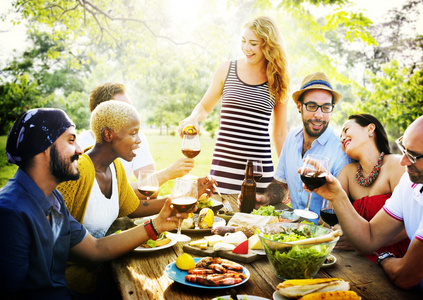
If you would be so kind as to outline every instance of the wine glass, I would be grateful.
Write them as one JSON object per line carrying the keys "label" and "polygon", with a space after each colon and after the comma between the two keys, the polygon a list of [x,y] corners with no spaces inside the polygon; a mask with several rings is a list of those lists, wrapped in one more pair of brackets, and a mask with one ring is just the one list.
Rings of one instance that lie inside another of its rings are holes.
{"label": "wine glass", "polygon": [[320,215],[323,221],[327,223],[331,228],[335,225],[339,223],[338,220],[337,216],[333,207],[332,202],[325,199],[323,199],[322,206],[320,211]]}
{"label": "wine glass", "polygon": [[[305,159],[302,167],[300,175],[303,182],[307,187],[311,191],[325,184],[326,182],[326,177],[329,164],[329,159],[321,155],[309,154]],[[317,214],[309,210],[310,203],[311,197],[312,192],[309,192],[307,203],[305,209],[295,209],[294,212],[298,215],[305,218],[310,219],[314,219],[319,218]]]}
{"label": "wine glass", "polygon": [[201,150],[201,146],[199,137],[198,133],[194,135],[184,135],[183,138],[181,148],[182,153],[188,158],[193,158],[197,156],[200,152]]}
{"label": "wine glass", "polygon": [[139,192],[143,195],[147,197],[147,201],[151,199],[149,198],[159,190],[159,183],[155,171],[151,170],[146,170],[140,172],[138,177],[137,186]]}
{"label": "wine glass", "polygon": [[[192,209],[196,205],[198,198],[198,192],[197,181],[195,180],[184,177],[176,179],[171,193],[172,203],[173,207],[180,212],[186,212]],[[187,242],[191,240],[189,236],[181,234],[181,225],[182,221],[180,218],[176,235],[168,232],[167,236],[172,239],[181,242]]]}
{"label": "wine glass", "polygon": [[262,161],[260,160],[254,160],[253,163],[253,175],[254,179],[256,182],[260,181],[263,176],[263,170]]}

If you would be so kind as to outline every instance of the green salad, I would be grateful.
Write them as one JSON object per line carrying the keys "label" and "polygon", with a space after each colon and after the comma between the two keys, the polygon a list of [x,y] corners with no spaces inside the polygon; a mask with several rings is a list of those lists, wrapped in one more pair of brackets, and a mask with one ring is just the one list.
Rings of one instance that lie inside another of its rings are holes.
{"label": "green salad", "polygon": [[[282,279],[305,279],[314,277],[327,256],[333,248],[325,244],[309,246],[305,245],[295,245],[286,247],[270,242],[262,242],[267,255],[267,256],[277,276]],[[297,240],[315,237],[321,234],[314,234],[307,225],[300,228],[287,228],[285,233],[280,233],[272,235],[262,234],[263,237],[271,241],[282,242],[292,242]]]}
{"label": "green salad", "polygon": [[251,213],[252,214],[264,216],[275,216],[279,217],[281,213],[276,211],[275,212],[275,207],[271,205],[267,205],[269,206],[261,206],[258,210],[254,209],[253,210]]}

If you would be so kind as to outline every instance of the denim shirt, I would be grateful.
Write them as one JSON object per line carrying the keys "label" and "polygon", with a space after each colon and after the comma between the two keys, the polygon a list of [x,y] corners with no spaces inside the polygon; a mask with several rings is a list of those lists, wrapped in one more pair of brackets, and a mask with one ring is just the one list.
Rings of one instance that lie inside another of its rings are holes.
{"label": "denim shirt", "polygon": [[[303,127],[291,130],[284,144],[277,168],[274,178],[279,181],[287,184],[291,199],[292,209],[301,209],[305,208],[307,202],[308,194],[303,188],[303,183],[297,170],[302,166],[304,158],[309,154],[316,154],[323,155],[329,158],[329,171],[336,177],[342,168],[351,162],[351,159],[342,151],[341,144],[339,137],[331,126],[328,126],[324,133],[313,142],[310,149],[302,157],[303,142],[304,138]],[[313,192],[310,203],[310,210],[316,213],[320,216],[320,210],[323,199]],[[318,219],[314,219],[313,222],[317,224]]]}
{"label": "denim shirt", "polygon": [[[55,197],[49,197],[52,203],[49,200],[31,178],[19,168],[15,175],[0,191],[0,239],[1,243],[0,252],[0,296],[10,293],[23,298],[34,299],[72,299],[73,294],[67,286],[65,275],[65,271],[70,248],[81,242],[86,237],[86,229],[70,215],[64,203],[62,195],[56,190],[53,191]],[[51,213],[52,219],[52,225],[48,222],[47,216]]]}

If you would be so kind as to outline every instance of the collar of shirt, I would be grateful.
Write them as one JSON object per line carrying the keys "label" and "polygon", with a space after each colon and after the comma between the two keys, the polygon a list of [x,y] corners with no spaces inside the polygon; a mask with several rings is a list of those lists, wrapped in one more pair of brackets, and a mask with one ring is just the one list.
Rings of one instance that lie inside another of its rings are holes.
{"label": "collar of shirt", "polygon": [[422,194],[423,188],[423,184],[419,184],[413,183],[411,186],[413,190],[414,195],[414,199],[421,205],[423,206],[423,192]]}
{"label": "collar of shirt", "polygon": [[[52,208],[52,204],[38,186],[23,170],[19,169],[18,169],[15,175],[14,179],[20,183],[27,192],[29,196],[30,195],[31,195],[33,199],[37,199],[37,201],[41,208],[45,213],[46,216],[50,214]],[[60,208],[60,203],[59,205],[59,210]]]}
{"label": "collar of shirt", "polygon": [[[313,144],[317,142],[318,143],[322,145],[325,145],[328,141],[329,140],[334,129],[329,125],[326,129],[318,138],[313,141]],[[299,127],[295,135],[296,138],[301,138],[303,141],[304,137],[304,129],[303,127]]]}

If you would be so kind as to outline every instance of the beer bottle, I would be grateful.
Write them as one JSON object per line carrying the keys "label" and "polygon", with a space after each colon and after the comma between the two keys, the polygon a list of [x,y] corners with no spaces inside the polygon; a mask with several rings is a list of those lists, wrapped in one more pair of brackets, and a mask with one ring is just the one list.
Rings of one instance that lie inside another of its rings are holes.
{"label": "beer bottle", "polygon": [[242,181],[241,191],[241,195],[240,199],[241,203],[241,212],[245,213],[249,213],[255,208],[256,196],[256,182],[254,181],[253,172],[253,162],[248,160],[245,173],[245,178],[243,182]]}

